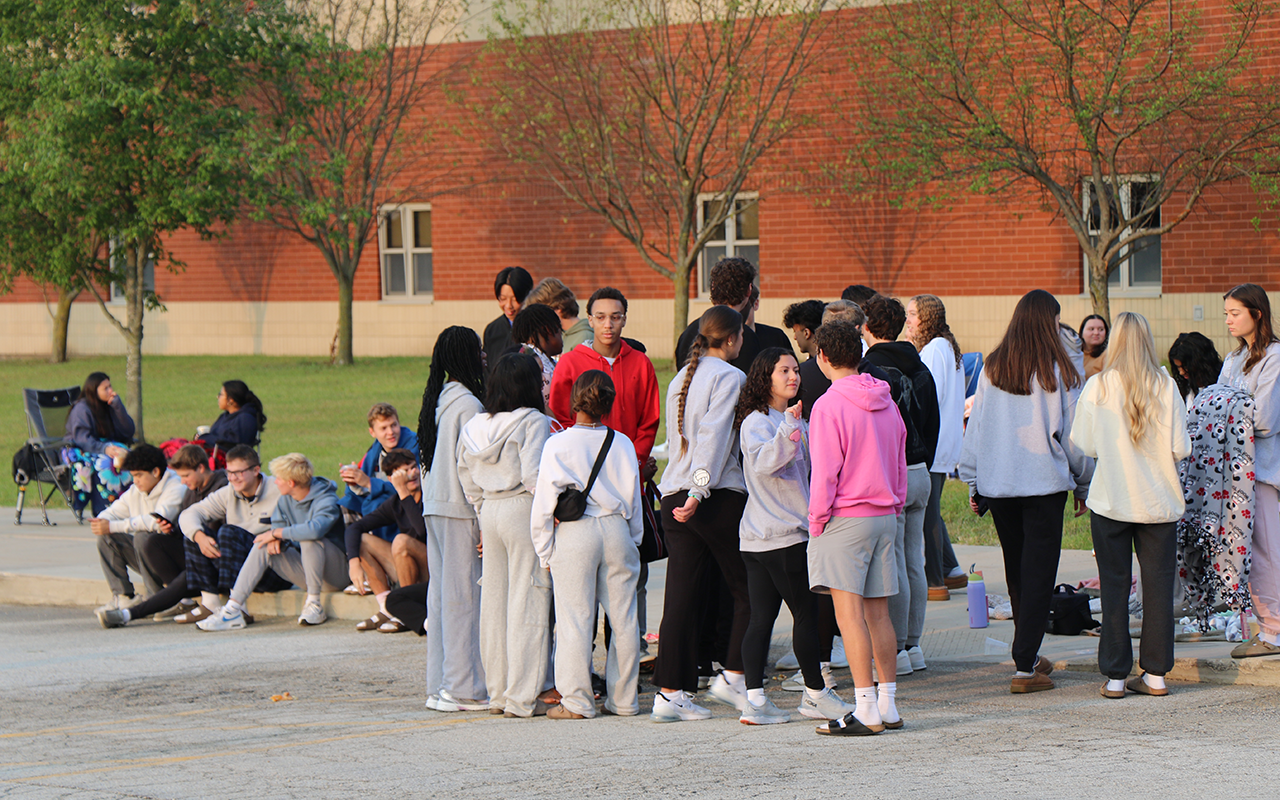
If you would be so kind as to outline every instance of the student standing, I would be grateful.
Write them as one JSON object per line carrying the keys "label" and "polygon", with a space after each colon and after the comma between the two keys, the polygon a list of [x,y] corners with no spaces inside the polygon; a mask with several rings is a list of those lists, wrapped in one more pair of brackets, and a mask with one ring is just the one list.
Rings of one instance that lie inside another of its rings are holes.
{"label": "student standing", "polygon": [[[553,719],[581,719],[597,716],[590,676],[597,604],[603,606],[612,624],[624,631],[636,629],[636,586],[640,568],[638,546],[643,536],[640,475],[634,447],[625,435],[609,429],[602,422],[616,399],[612,380],[601,370],[587,370],[574,381],[571,401],[576,423],[547,441],[541,457],[531,519],[532,540],[541,565],[551,570],[555,608],[555,682],[562,701],[547,712]],[[613,636],[609,644],[605,672],[607,691],[606,710],[614,715],[633,716],[639,713],[637,694],[639,659],[639,636]],[[584,493],[585,510],[579,519],[557,521],[554,516],[561,493],[572,488]]]}
{"label": "student standing", "polygon": [[1099,569],[1103,619],[1098,658],[1100,672],[1109,679],[1100,691],[1105,698],[1123,698],[1133,663],[1128,610],[1134,550],[1139,561],[1144,603],[1140,661],[1144,675],[1128,682],[1130,691],[1151,695],[1167,695],[1164,676],[1174,664],[1173,597],[1177,539],[1175,526],[1186,508],[1177,463],[1190,454],[1191,445],[1176,383],[1160,366],[1146,318],[1125,311],[1117,316],[1114,335],[1101,371],[1081,391],[1070,439],[1084,454],[1097,460],[1086,503],[1090,510],[1094,550]]}
{"label": "student standing", "polygon": [[1080,335],[1083,347],[1082,351],[1084,368],[1083,376],[1086,381],[1103,370],[1105,353],[1108,345],[1111,329],[1106,319],[1096,314],[1090,314],[1081,322]]}
{"label": "student standing", "polygon": [[483,350],[486,356],[486,375],[491,372],[499,358],[515,344],[511,330],[515,317],[524,305],[527,296],[534,286],[532,277],[528,271],[518,266],[505,267],[496,274],[494,285],[494,294],[502,313],[485,327],[483,338]]}
{"label": "student standing", "polygon": [[556,365],[555,359],[560,356],[563,350],[563,333],[559,318],[553,310],[547,306],[536,304],[527,304],[516,316],[511,329],[513,339],[516,344],[516,351],[534,356],[538,360],[542,375],[542,391],[545,405],[550,403],[550,388]]}
{"label": "student standing", "polygon": [[540,369],[534,357],[514,352],[499,359],[487,380],[484,411],[464,424],[458,446],[458,475],[465,494],[478,512],[483,546],[481,603],[480,610],[481,655],[487,682],[491,713],[502,711],[506,717],[528,717],[546,714],[547,705],[539,696],[546,680],[550,646],[551,582],[549,571],[540,565],[532,544],[530,522],[533,496],[543,447],[550,433],[550,421],[543,412]]}
{"label": "student standing", "polygon": [[1085,512],[1084,498],[1094,466],[1069,439],[1081,378],[1061,340],[1058,301],[1044,290],[1032,290],[1018,302],[1001,343],[991,353],[982,372],[966,433],[959,468],[960,478],[970,485],[970,504],[976,514],[982,497],[987,500],[1002,548],[1015,625],[1012,653],[1016,670],[1010,686],[1013,694],[1053,690],[1051,662],[1037,654],[1048,622],[1050,602],[1060,558],[1064,508],[1068,492],[1074,492],[1077,517]]}
{"label": "student standing", "polygon": [[1201,389],[1217,382],[1222,369],[1223,362],[1211,340],[1199,332],[1180,333],[1169,349],[1168,358],[1174,380],[1177,384],[1185,405],[1188,410]]}
{"label": "student standing", "polygon": [[742,347],[743,323],[741,314],[726,305],[716,305],[703,314],[687,361],[671,382],[667,397],[669,463],[659,487],[668,552],[666,590],[660,636],[661,645],[653,680],[658,687],[651,717],[656,722],[708,719],[712,713],[692,700],[698,688],[698,641],[706,570],[719,568],[733,596],[733,616],[724,672],[712,684],[711,696],[742,711],[747,699],[740,646],[750,617],[745,567],[738,548],[738,529],[746,499],[737,438],[733,433],[734,411],[745,374],[731,364]]}
{"label": "student standing", "polygon": [[482,540],[475,510],[464,493],[458,474],[458,442],[464,425],[483,411],[481,399],[484,393],[483,362],[480,339],[469,327],[453,326],[443,330],[435,342],[418,424],[419,460],[423,468],[422,503],[426,526],[428,571],[431,578],[427,588],[427,709],[448,712],[488,709],[489,704],[480,651],[481,560],[476,550]]}
{"label": "student standing", "polygon": [[1224,294],[1224,310],[1228,332],[1237,339],[1238,347],[1225,358],[1218,381],[1249,393],[1254,398],[1255,489],[1256,509],[1254,520],[1250,590],[1253,610],[1261,629],[1251,640],[1234,648],[1231,655],[1236,658],[1280,654],[1280,488],[1280,444],[1275,436],[1280,426],[1280,399],[1277,395],[1280,372],[1280,340],[1276,338],[1269,299],[1265,291],[1257,284],[1240,284]]}

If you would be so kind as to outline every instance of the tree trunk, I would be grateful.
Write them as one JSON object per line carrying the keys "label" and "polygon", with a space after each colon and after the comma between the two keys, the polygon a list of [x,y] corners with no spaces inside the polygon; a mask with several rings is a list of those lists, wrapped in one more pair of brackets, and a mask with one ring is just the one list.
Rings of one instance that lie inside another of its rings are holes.
{"label": "tree trunk", "polygon": [[682,365],[674,363],[674,355],[679,338],[688,324],[689,300],[690,264],[680,265],[676,264],[672,278],[674,290],[673,321],[673,338],[672,342],[673,368],[678,371]]}
{"label": "tree trunk", "polygon": [[146,243],[132,242],[125,249],[125,300],[126,306],[125,337],[127,346],[126,361],[126,379],[127,393],[126,408],[136,425],[135,438],[136,442],[145,442],[143,410],[142,344],[143,336],[143,318],[145,307],[145,267],[149,248]]}
{"label": "tree trunk", "polygon": [[50,359],[51,363],[64,363],[67,358],[67,347],[69,320],[73,302],[81,292],[80,288],[70,289],[59,287],[57,305],[53,317],[52,343]]}
{"label": "tree trunk", "polygon": [[1093,313],[1103,317],[1110,324],[1111,317],[1109,307],[1109,293],[1108,276],[1106,267],[1107,261],[1103,253],[1086,251],[1086,257],[1088,261],[1089,291],[1093,308]]}
{"label": "tree trunk", "polygon": [[354,276],[339,275],[338,279],[339,297],[339,308],[336,363],[340,365],[354,365],[353,348],[353,290]]}

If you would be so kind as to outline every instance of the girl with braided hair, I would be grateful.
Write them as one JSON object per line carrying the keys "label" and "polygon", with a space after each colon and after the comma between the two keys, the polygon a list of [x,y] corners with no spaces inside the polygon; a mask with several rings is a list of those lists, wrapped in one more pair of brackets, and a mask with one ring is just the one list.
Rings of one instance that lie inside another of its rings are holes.
{"label": "girl with braided hair", "polygon": [[418,429],[419,457],[422,468],[422,499],[427,535],[428,577],[427,708],[446,712],[488,709],[487,690],[479,650],[480,561],[477,555],[480,533],[475,510],[464,494],[458,475],[457,444],[463,425],[482,411],[484,361],[479,337],[470,328],[455,326],[443,330],[435,343],[420,413]]}
{"label": "girl with braided hair", "polygon": [[660,722],[708,719],[712,713],[692,701],[698,687],[698,629],[708,569],[720,569],[735,601],[725,672],[717,677],[710,690],[712,698],[743,711],[746,701],[741,644],[750,616],[745,566],[738,548],[738,529],[746,501],[745,486],[734,429],[735,409],[744,380],[743,373],[730,364],[742,347],[743,316],[728,306],[714,306],[703,314],[687,363],[672,380],[667,397],[669,463],[659,486],[669,560],[660,639],[662,643],[653,681],[660,689],[655,698],[651,719]]}

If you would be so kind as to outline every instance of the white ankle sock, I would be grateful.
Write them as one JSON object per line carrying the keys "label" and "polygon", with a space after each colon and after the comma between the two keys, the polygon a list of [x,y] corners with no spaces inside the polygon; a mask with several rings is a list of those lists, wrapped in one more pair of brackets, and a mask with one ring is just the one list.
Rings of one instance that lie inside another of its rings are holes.
{"label": "white ankle sock", "polygon": [[201,591],[201,603],[207,610],[216,610],[220,605],[220,598],[217,593]]}
{"label": "white ankle sock", "polygon": [[877,697],[877,705],[882,721],[892,723],[897,722],[900,718],[895,704],[896,682],[889,683],[879,683]]}
{"label": "white ankle sock", "polygon": [[855,707],[854,716],[865,725],[869,727],[883,724],[876,697],[876,690],[873,686],[864,688],[855,688]]}
{"label": "white ankle sock", "polygon": [[321,598],[319,594],[312,594],[308,593],[306,596],[306,603],[313,603],[319,606]]}
{"label": "white ankle sock", "polygon": [[132,618],[130,610],[131,609],[125,608],[120,610],[125,623],[131,622]]}
{"label": "white ankle sock", "polygon": [[1165,689],[1166,687],[1164,676],[1158,676],[1148,673],[1144,673],[1143,678],[1144,682],[1151,688],[1156,689]]}
{"label": "white ankle sock", "polygon": [[231,611],[237,611],[243,613],[245,608],[239,603],[232,599],[227,601],[227,602],[223,607]]}
{"label": "white ankle sock", "polygon": [[722,672],[722,673],[729,685],[741,689],[746,690],[745,683],[745,677],[744,673],[737,673],[726,670]]}
{"label": "white ankle sock", "polygon": [[1118,691],[1123,692],[1125,689],[1125,681],[1122,679],[1109,679],[1106,687],[1108,691]]}
{"label": "white ankle sock", "polygon": [[[386,604],[386,599],[389,594],[389,590],[375,595],[380,611],[384,614],[390,616],[387,611]],[[315,595],[314,599],[317,604],[319,603],[319,597]],[[312,601],[313,597],[314,596],[308,595],[308,602]]]}
{"label": "white ankle sock", "polygon": [[1030,677],[1034,675],[1034,671],[1015,671],[1015,677]]}
{"label": "white ankle sock", "polygon": [[821,697],[826,690],[822,689],[817,690],[811,689],[806,686],[804,690],[805,694],[811,699],[816,701]]}
{"label": "white ankle sock", "polygon": [[1263,641],[1275,646],[1280,646],[1280,634],[1271,634],[1264,631],[1259,631],[1259,638]]}
{"label": "white ankle sock", "polygon": [[763,688],[758,688],[756,689],[747,689],[747,698],[751,705],[758,707],[763,706],[766,700],[765,693]]}

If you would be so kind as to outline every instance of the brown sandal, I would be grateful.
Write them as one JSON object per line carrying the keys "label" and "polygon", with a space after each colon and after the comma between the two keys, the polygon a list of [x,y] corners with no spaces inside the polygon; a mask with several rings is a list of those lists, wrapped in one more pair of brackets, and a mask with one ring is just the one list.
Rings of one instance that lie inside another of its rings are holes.
{"label": "brown sandal", "polygon": [[378,630],[383,623],[387,622],[389,618],[380,611],[372,617],[366,620],[359,622],[355,627],[357,631],[364,632]]}
{"label": "brown sandal", "polygon": [[407,631],[409,628],[403,624],[400,620],[394,617],[384,617],[384,622],[376,629],[381,633],[398,633]]}
{"label": "brown sandal", "polygon": [[214,615],[211,611],[200,602],[191,610],[177,615],[173,618],[173,622],[180,624],[189,624],[198,622]]}

